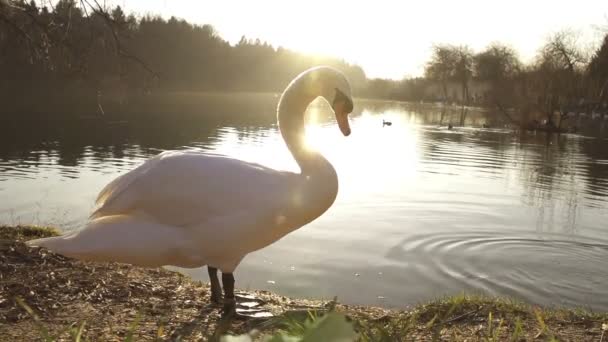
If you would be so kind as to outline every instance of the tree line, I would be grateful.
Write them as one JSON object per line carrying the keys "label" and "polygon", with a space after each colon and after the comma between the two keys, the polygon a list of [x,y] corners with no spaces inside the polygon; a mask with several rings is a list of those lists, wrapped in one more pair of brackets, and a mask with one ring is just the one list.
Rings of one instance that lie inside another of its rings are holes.
{"label": "tree line", "polygon": [[158,90],[181,91],[281,91],[293,77],[309,67],[321,64],[334,66],[343,71],[356,87],[362,88],[366,79],[362,68],[337,58],[308,55],[279,47],[275,48],[268,43],[243,37],[237,44],[231,45],[218,34],[211,25],[195,25],[173,17],[167,20],[160,17],[127,15],[120,6],[108,9],[94,0],[60,0],[51,7],[51,1],[42,7],[37,1],[3,0],[0,4],[0,83],[5,102],[21,98],[23,94],[33,96],[60,90],[69,93],[88,92],[90,97],[106,88],[108,92],[126,91],[143,93]]}
{"label": "tree line", "polygon": [[601,45],[594,51],[588,51],[578,44],[576,32],[569,30],[563,30],[550,35],[538,51],[536,58],[530,63],[524,64],[514,49],[501,43],[491,43],[484,51],[474,52],[469,46],[463,45],[437,44],[433,46],[430,60],[426,63],[424,77],[405,79],[400,81],[380,80],[369,80],[371,96],[410,101],[436,101],[466,106],[473,105],[494,108],[505,115],[515,123],[526,125],[539,118],[544,119],[546,125],[560,125],[567,114],[580,112],[608,114],[608,28],[605,28]]}
{"label": "tree line", "polygon": [[[465,45],[435,44],[430,59],[426,64],[424,76],[397,81],[367,78],[362,68],[336,58],[307,55],[244,37],[236,44],[232,45],[221,37],[211,25],[193,25],[183,20],[146,16],[140,18],[125,14],[121,7],[106,8],[96,0],[61,0],[53,3],[19,0],[0,0],[0,92],[6,110],[11,102],[39,102],[47,105],[56,99],[58,93],[68,96],[75,94],[92,101],[107,93],[115,94],[119,99],[127,94],[145,94],[157,91],[257,91],[280,92],[293,77],[306,68],[321,64],[331,65],[343,70],[354,86],[356,95],[363,97],[415,101],[455,103],[465,106],[474,105],[496,108],[508,117],[517,111],[521,122],[535,113],[541,113],[551,123],[555,112],[565,115],[571,109],[582,106],[601,108],[608,100],[608,29],[604,31],[603,41],[596,51],[586,51],[577,44],[576,34],[566,30],[551,35],[539,49],[537,58],[531,63],[523,64],[514,48],[495,42],[478,53]],[[21,107],[17,106],[12,110],[18,113]]]}

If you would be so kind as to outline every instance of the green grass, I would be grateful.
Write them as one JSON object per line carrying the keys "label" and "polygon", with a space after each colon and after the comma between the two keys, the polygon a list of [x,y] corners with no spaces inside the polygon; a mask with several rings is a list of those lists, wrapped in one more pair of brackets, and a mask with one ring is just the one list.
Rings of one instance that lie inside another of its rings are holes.
{"label": "green grass", "polygon": [[0,239],[21,241],[25,241],[34,239],[47,237],[56,236],[60,235],[60,231],[57,228],[41,226],[29,225],[19,225],[17,226],[0,226]]}

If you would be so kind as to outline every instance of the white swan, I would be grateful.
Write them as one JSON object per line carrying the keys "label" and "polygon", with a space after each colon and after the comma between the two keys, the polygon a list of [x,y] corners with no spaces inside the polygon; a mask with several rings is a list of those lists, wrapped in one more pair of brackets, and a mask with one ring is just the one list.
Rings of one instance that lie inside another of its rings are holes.
{"label": "white swan", "polygon": [[305,147],[304,140],[304,113],[310,102],[320,96],[331,104],[340,129],[345,136],[351,134],[347,116],[353,108],[349,82],[342,73],[330,67],[316,67],[301,73],[285,89],[278,103],[278,120],[281,133],[290,151],[300,167],[301,173],[279,171],[260,165],[224,156],[196,151],[166,151],[150,159],[135,169],[115,179],[100,192],[96,201],[96,207],[84,229],[67,235],[30,241],[29,245],[45,247],[55,252],[82,260],[119,262],[148,267],[170,265],[188,268],[208,266],[211,283],[212,301],[221,301],[221,290],[216,270],[221,269],[225,295],[224,314],[234,311],[234,278],[232,274],[245,255],[268,245],[317,218],[331,206],[337,196],[338,180],[334,168],[322,155]]}

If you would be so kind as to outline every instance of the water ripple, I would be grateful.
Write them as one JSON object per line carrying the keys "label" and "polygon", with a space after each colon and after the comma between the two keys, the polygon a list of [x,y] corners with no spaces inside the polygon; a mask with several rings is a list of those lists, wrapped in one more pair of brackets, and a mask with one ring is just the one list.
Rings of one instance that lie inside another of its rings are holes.
{"label": "water ripple", "polygon": [[524,232],[514,235],[505,235],[494,232],[436,232],[411,236],[388,251],[385,258],[398,262],[410,263],[414,259],[425,271],[413,275],[422,282],[433,283],[458,283],[463,290],[484,292],[494,294],[512,296],[546,304],[575,305],[586,302],[591,308],[600,309],[608,307],[608,287],[604,286],[608,281],[608,275],[605,271],[605,262],[608,258],[608,241],[557,234],[544,234],[540,236]]}

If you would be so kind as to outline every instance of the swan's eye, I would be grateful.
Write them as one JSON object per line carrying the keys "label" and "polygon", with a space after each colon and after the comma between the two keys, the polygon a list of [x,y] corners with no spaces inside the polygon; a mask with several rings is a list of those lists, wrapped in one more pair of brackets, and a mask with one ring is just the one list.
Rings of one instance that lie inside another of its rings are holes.
{"label": "swan's eye", "polygon": [[335,88],[336,93],[332,106],[333,107],[335,108],[336,103],[341,102],[343,102],[345,107],[344,108],[346,112],[347,113],[348,113],[352,112],[353,108],[353,104],[351,100],[341,91],[337,88]]}

